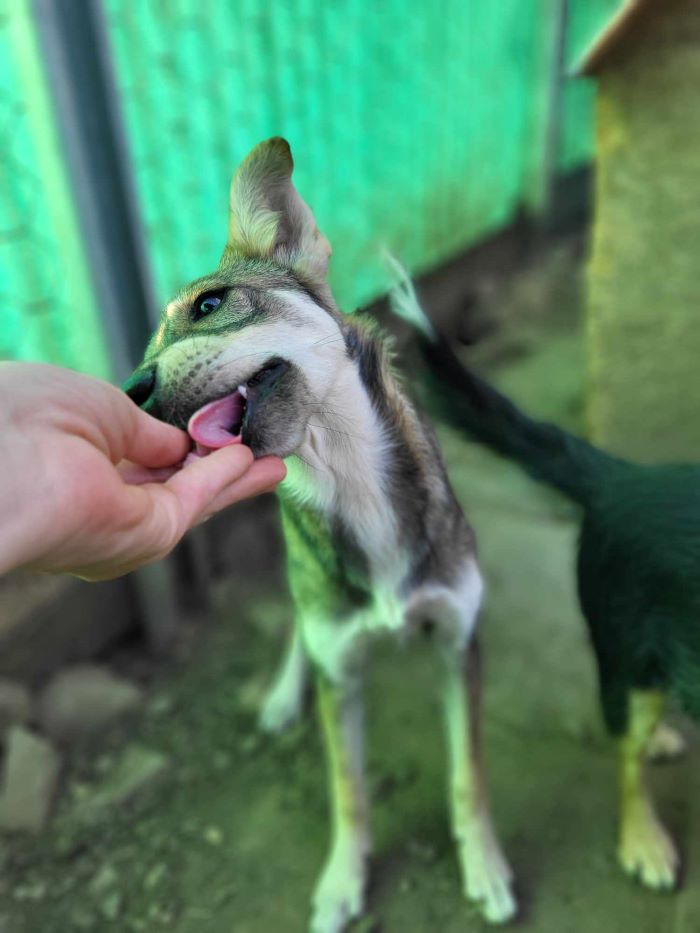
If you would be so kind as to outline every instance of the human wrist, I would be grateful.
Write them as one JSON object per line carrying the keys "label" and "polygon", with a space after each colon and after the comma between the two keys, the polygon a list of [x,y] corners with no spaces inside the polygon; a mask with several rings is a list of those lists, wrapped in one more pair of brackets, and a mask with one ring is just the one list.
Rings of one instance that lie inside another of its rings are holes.
{"label": "human wrist", "polygon": [[0,420],[0,436],[5,437],[5,448],[3,452],[3,480],[0,486],[0,575],[30,563],[36,559],[47,545],[50,515],[44,485],[42,481],[39,459],[26,435],[11,425],[11,413],[6,413]]}

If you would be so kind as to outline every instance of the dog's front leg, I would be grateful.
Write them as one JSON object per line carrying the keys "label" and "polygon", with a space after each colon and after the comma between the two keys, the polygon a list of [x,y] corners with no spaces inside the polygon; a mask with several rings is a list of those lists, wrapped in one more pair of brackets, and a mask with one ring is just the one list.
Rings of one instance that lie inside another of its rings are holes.
{"label": "dog's front leg", "polygon": [[357,677],[334,684],[320,671],[317,676],[317,691],[319,711],[328,761],[332,819],[332,839],[331,850],[313,898],[312,933],[338,933],[363,911],[366,876],[366,864],[369,848],[368,809],[364,775],[364,713],[361,681]]}

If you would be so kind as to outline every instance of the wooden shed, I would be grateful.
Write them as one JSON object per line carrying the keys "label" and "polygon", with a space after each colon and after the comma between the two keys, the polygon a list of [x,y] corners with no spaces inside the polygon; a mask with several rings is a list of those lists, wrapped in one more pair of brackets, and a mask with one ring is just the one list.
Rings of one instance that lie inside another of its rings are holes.
{"label": "wooden shed", "polygon": [[591,425],[593,438],[614,451],[648,461],[700,460],[700,107],[700,0],[640,0],[624,3],[578,61],[576,72],[597,78],[597,153],[594,224],[589,279],[589,329],[591,368]]}

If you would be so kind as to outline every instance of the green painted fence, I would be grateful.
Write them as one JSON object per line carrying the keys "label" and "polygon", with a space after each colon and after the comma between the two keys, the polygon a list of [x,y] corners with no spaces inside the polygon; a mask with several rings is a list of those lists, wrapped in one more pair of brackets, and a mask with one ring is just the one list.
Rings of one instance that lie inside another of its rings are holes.
{"label": "green painted fence", "polygon": [[74,208],[28,4],[21,0],[0,0],[0,211],[0,359],[41,360],[55,362],[105,377],[110,376],[110,365],[95,304]]}
{"label": "green painted fence", "polygon": [[[507,223],[522,204],[536,210],[545,192],[556,47],[557,0],[437,0],[407,4],[402,0],[337,0],[333,3],[295,0],[102,0],[150,264],[161,302],[185,281],[216,265],[225,237],[228,182],[233,168],[253,144],[268,136],[281,133],[291,141],[297,164],[296,181],[334,247],[331,278],[341,305],[348,310],[375,297],[386,286],[379,252],[388,246],[418,272],[432,267]],[[7,168],[0,186],[0,357],[46,359],[105,374],[109,368],[46,84],[25,0],[0,0],[0,111],[13,130],[0,136]],[[566,88],[555,165],[565,170],[589,159],[591,150],[591,90]],[[577,35],[592,24],[578,8]],[[599,19],[601,0],[590,7]]]}
{"label": "green painted fence", "polygon": [[289,138],[297,163],[296,181],[334,247],[332,282],[343,307],[350,308],[374,297],[385,285],[379,257],[382,245],[398,251],[414,270],[429,268],[505,222],[537,186],[546,129],[539,92],[549,81],[548,17],[534,14],[551,8],[551,2],[508,0],[491,3],[444,0],[407,6],[403,0],[342,0],[333,4],[302,0],[225,0],[127,3],[107,0],[106,7],[138,184],[159,292],[163,299],[185,280],[209,270],[217,261],[224,242],[228,184],[233,167],[258,140],[278,134]]}

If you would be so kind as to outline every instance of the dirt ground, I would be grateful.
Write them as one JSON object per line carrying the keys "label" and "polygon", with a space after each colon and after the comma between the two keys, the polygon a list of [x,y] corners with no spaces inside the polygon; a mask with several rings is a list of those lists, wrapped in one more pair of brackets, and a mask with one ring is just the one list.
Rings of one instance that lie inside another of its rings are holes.
{"label": "dirt ground", "polygon": [[[324,759],[313,714],[278,740],[258,734],[255,713],[278,656],[291,613],[281,577],[276,584],[236,579],[219,587],[215,624],[197,631],[181,661],[155,677],[144,713],[100,742],[75,753],[52,829],[40,841],[8,840],[0,851],[0,933],[54,933],[169,930],[175,933],[300,933],[306,929],[309,897],[324,856],[328,832]],[[662,812],[680,845],[686,867],[682,891],[672,896],[646,892],[622,875],[614,860],[615,779],[614,749],[599,725],[591,658],[574,597],[572,565],[576,527],[573,509],[479,447],[442,432],[451,477],[477,534],[488,591],[481,623],[486,660],[485,738],[496,822],[515,872],[522,911],[517,928],[538,933],[698,931],[700,919],[699,749],[689,728],[690,750],[684,761],[654,768],[653,778]],[[428,641],[407,646],[381,645],[374,658],[368,684],[369,763],[375,844],[367,916],[353,928],[364,933],[454,933],[486,927],[462,897],[447,823],[444,755],[433,660]],[[575,313],[551,317],[525,316],[474,353],[512,397],[539,414],[579,428],[582,420],[583,356],[580,329]],[[562,266],[519,282],[519,302],[534,307],[577,273],[565,256]],[[126,753],[134,769],[142,768],[137,795],[120,792]],[[142,761],[155,751],[164,757],[152,775]]]}

